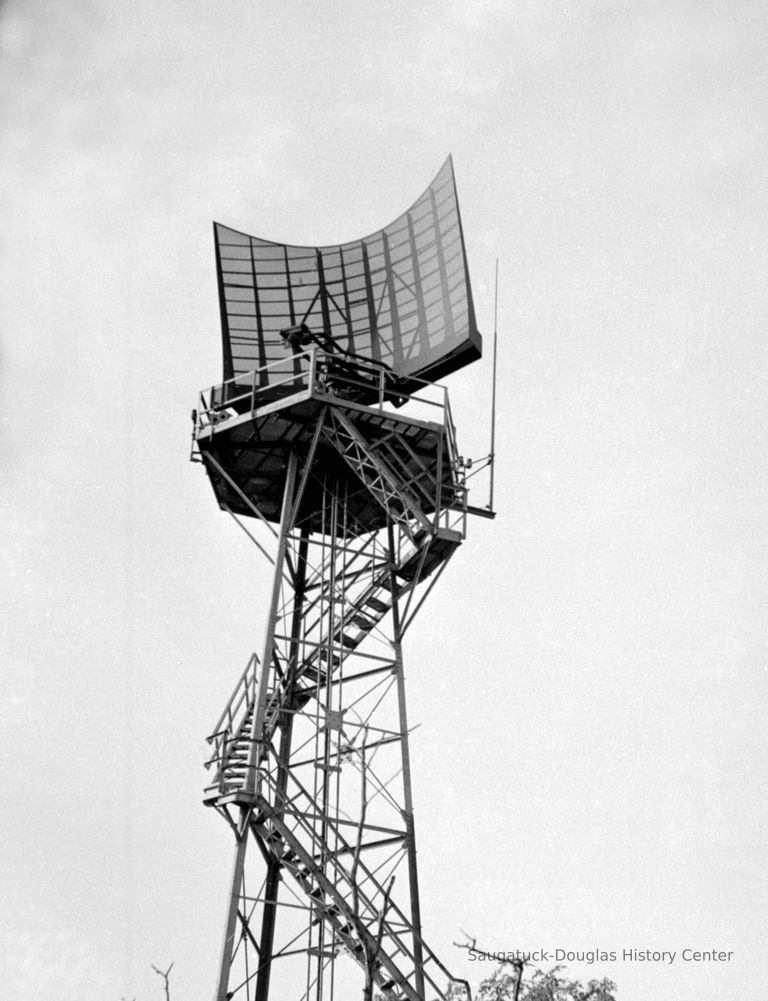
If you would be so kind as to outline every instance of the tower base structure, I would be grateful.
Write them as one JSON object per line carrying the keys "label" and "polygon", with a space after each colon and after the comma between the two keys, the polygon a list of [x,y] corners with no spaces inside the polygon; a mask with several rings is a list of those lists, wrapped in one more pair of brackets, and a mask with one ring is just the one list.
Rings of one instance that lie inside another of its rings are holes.
{"label": "tower base structure", "polygon": [[[405,632],[465,535],[468,493],[445,389],[427,384],[416,392],[400,392],[380,366],[343,362],[316,348],[295,354],[292,373],[278,386],[260,370],[202,395],[195,419],[193,457],[204,463],[219,505],[239,522],[272,566],[272,586],[262,649],[251,657],[213,731],[205,801],[227,821],[235,840],[235,857],[215,999],[331,1001],[348,997],[363,984],[363,997],[434,1001],[444,997],[453,977],[422,939],[402,647]],[[245,517],[263,522],[254,534]]]}

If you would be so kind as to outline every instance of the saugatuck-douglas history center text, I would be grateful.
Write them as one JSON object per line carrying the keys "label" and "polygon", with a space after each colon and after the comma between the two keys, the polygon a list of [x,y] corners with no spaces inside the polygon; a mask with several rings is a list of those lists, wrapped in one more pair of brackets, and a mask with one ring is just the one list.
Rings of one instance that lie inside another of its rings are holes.
{"label": "saugatuck-douglas history center text", "polygon": [[578,962],[589,964],[610,962],[655,963],[671,965],[677,961],[688,963],[715,963],[730,962],[734,955],[734,951],[715,949],[701,950],[686,947],[680,950],[657,950],[630,948],[605,950],[601,949],[579,950],[569,950],[560,948],[487,952],[473,948],[468,949],[469,961],[489,961],[498,963],[520,961],[525,963]]}

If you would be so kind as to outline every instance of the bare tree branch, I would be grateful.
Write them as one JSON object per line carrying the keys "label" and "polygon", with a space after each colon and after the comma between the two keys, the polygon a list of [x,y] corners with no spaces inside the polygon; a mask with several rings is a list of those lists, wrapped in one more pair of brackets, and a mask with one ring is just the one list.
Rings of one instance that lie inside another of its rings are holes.
{"label": "bare tree branch", "polygon": [[173,961],[166,971],[162,971],[153,964],[150,964],[152,969],[160,976],[164,978],[164,985],[166,1001],[170,1001],[169,975],[174,965]]}
{"label": "bare tree branch", "polygon": [[[497,957],[501,966],[508,965],[512,967],[515,971],[516,976],[512,1001],[518,1001],[520,992],[522,985],[522,979],[525,963],[524,959],[517,957],[507,958]],[[489,956],[493,954],[488,950],[478,948],[475,937],[462,930],[468,941],[463,943],[457,942],[453,943],[455,947],[468,950],[482,952]]]}

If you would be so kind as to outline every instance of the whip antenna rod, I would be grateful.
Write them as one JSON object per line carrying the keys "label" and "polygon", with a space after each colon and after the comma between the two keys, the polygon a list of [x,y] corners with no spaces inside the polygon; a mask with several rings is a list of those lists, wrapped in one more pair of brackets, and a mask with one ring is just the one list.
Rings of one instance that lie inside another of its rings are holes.
{"label": "whip antenna rod", "polygon": [[497,374],[498,304],[499,261],[497,257],[495,267],[494,323],[492,365],[492,394],[490,451],[489,455],[490,477],[490,485],[489,510],[493,511],[494,489],[495,455],[496,402]]}

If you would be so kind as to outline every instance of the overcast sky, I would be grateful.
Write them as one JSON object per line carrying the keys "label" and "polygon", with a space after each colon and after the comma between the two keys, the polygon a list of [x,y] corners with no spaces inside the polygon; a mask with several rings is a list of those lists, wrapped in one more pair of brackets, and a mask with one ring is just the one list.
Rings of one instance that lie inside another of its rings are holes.
{"label": "overcast sky", "polygon": [[[673,966],[620,962],[570,968],[574,974],[615,978],[621,1001],[764,1001],[766,924],[766,690],[768,683],[766,500],[766,167],[768,16],[760,0],[659,0],[348,2],[5,0],[0,6],[3,189],[0,498],[3,542],[0,983],[7,1001],[151,1001],[163,986],[149,966],[174,962],[173,1001],[208,1001],[214,985],[232,856],[231,832],[201,801],[205,740],[262,630],[269,576],[255,549],[217,507],[200,468],[187,463],[195,392],[220,378],[220,339],[211,219],[275,240],[307,244],[351,240],[386,225],[421,193],[449,152],[453,154],[480,327],[490,345],[494,258],[500,258],[498,519],[476,523],[408,636],[406,655],[416,806],[425,937],[446,964],[473,980],[491,972],[451,946],[463,927],[490,948],[677,950]],[[468,456],[487,452],[489,359],[449,380],[461,445]],[[731,964],[683,963],[683,948],[734,950]]]}

